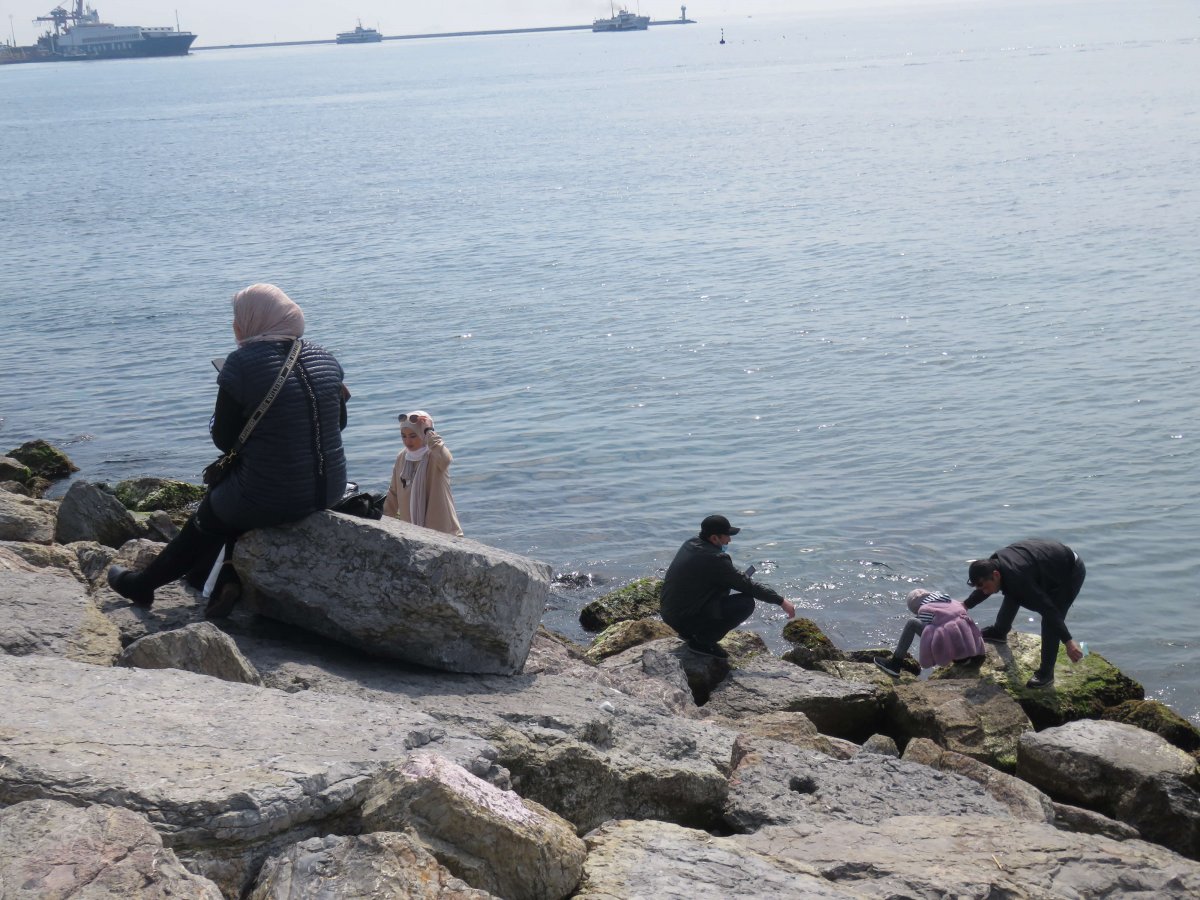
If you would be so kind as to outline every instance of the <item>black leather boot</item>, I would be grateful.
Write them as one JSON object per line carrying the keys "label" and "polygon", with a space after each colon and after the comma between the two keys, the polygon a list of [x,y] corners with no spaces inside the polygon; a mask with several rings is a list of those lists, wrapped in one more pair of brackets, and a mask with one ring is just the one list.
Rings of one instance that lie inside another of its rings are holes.
{"label": "black leather boot", "polygon": [[217,552],[227,538],[201,531],[196,525],[194,515],[148,566],[140,573],[118,566],[110,567],[107,577],[109,586],[118,594],[140,607],[149,608],[154,602],[154,590],[184,576],[203,559],[214,560]]}

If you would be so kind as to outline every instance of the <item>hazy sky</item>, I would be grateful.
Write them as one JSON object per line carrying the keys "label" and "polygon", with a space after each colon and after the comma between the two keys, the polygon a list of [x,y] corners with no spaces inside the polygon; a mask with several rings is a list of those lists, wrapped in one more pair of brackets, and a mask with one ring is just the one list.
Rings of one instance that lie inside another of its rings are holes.
{"label": "hazy sky", "polygon": [[[197,34],[197,47],[202,45],[333,38],[337,31],[352,29],[359,17],[365,26],[378,27],[385,35],[540,26],[585,24],[610,13],[609,0],[427,0],[421,3],[398,3],[393,0],[92,0],[103,21],[121,25],[174,26],[177,14],[180,26]],[[853,6],[926,5],[929,0],[706,0],[688,4],[688,18],[717,21],[745,15],[766,15]],[[0,0],[0,24],[3,28],[3,41],[31,44],[46,26],[32,21],[60,3],[70,5],[74,0]],[[679,0],[629,0],[628,7],[657,19],[678,18]]]}

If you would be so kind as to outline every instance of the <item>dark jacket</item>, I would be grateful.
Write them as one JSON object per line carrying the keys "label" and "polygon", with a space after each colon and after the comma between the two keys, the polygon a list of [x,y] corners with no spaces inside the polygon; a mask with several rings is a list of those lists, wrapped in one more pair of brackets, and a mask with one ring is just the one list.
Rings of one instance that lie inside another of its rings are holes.
{"label": "dark jacket", "polygon": [[782,604],[784,597],[765,584],[756,583],[735,568],[731,559],[722,549],[697,536],[686,541],[681,547],[667,570],[662,587],[660,611],[664,621],[674,628],[676,622],[685,622],[714,601],[725,598],[733,590],[747,594],[758,600],[778,605]]}
{"label": "dark jacket", "polygon": [[[320,346],[306,342],[284,386],[243,447],[233,474],[212,489],[209,496],[213,513],[228,527],[242,531],[297,520],[312,512],[326,508],[342,497],[346,483],[346,463],[340,432],[344,424],[343,370],[335,358]],[[212,426],[213,441],[222,451],[228,450],[277,378],[292,344],[286,340],[277,342],[255,342],[239,348],[227,357],[218,376],[219,393]]]}
{"label": "dark jacket", "polygon": [[[1015,543],[993,553],[989,559],[993,561],[1001,574],[1000,590],[1007,600],[1015,601],[1022,607],[1041,614],[1044,625],[1048,623],[1063,643],[1071,640],[1071,634],[1065,623],[1064,611],[1056,605],[1056,598],[1065,591],[1069,591],[1074,580],[1078,558],[1070,548],[1057,541],[1032,539]],[[963,602],[969,610],[981,603],[988,597],[977,589]]]}

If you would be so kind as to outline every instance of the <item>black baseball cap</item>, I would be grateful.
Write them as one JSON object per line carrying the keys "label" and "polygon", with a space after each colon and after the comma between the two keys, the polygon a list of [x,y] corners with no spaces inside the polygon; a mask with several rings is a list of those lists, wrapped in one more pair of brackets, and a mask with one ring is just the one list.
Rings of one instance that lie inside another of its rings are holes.
{"label": "black baseball cap", "polygon": [[700,529],[700,536],[705,537],[712,535],[735,535],[740,532],[740,528],[733,527],[725,516],[721,515],[709,515],[702,521]]}

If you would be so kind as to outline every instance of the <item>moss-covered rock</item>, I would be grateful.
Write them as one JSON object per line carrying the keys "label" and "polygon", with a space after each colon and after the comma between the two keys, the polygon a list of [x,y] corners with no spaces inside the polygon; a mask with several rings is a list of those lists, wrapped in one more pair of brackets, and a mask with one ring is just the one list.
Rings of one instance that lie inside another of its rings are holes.
{"label": "moss-covered rock", "polygon": [[180,510],[200,501],[204,495],[206,487],[175,480],[150,477],[143,477],[119,482],[112,491],[116,497],[127,509],[137,512],[149,512],[159,510]]}
{"label": "moss-covered rock", "polygon": [[1189,753],[1196,754],[1200,749],[1200,730],[1167,706],[1156,700],[1127,700],[1103,711],[1101,718],[1133,725],[1148,731],[1154,732],[1175,746]]}
{"label": "moss-covered rock", "polygon": [[40,477],[52,481],[67,477],[79,469],[64,452],[39,439],[34,441],[27,442],[19,447],[9,451],[7,455],[29,468],[32,477]]}
{"label": "moss-covered rock", "polygon": [[0,482],[16,482],[24,485],[32,476],[32,472],[27,465],[12,457],[4,456],[0,458]]}
{"label": "moss-covered rock", "polygon": [[636,580],[587,604],[580,613],[580,624],[588,631],[599,632],[620,621],[633,620],[653,617],[659,614],[661,598],[662,579],[648,577]]}
{"label": "moss-covered rock", "polygon": [[[1037,730],[1058,726],[1074,720],[1100,718],[1104,710],[1130,699],[1144,699],[1144,688],[1095,652],[1078,663],[1070,663],[1064,648],[1060,645],[1053,685],[1041,688],[1025,688],[1026,683],[1040,664],[1041,635],[1010,632],[1007,645],[988,645],[986,658],[980,669],[980,678],[999,685],[1009,692],[1023,708]],[[950,672],[934,671],[932,678],[952,677]]]}
{"label": "moss-covered rock", "polygon": [[807,669],[816,669],[819,662],[845,660],[845,656],[824,633],[816,623],[806,618],[796,618],[786,624],[782,632],[782,637],[794,646],[784,654],[783,659]]}
{"label": "moss-covered rock", "polygon": [[632,647],[663,638],[676,636],[674,630],[660,620],[648,618],[633,620],[626,620],[615,623],[607,628],[597,636],[588,649],[586,654],[589,659],[598,662],[622,652]]}

